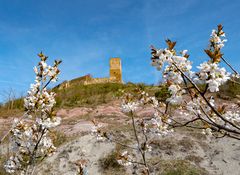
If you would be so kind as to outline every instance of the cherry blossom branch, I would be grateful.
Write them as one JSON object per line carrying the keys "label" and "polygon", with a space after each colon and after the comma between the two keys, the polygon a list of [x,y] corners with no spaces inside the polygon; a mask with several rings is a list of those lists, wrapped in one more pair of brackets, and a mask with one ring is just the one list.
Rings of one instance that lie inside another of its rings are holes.
{"label": "cherry blossom branch", "polygon": [[[203,112],[211,123],[208,124],[211,124],[220,129],[226,130],[226,131],[235,133],[236,134],[240,134],[238,131],[232,130],[224,126],[219,125],[211,119],[209,115],[206,112],[200,104],[200,107]],[[188,86],[187,85],[185,78],[186,75],[181,71],[181,68],[180,70],[174,62],[173,63],[181,73],[182,77],[184,81],[185,86],[189,93],[191,97],[192,102],[193,100],[192,94],[191,94]],[[194,122],[194,121],[199,119],[201,120],[203,119],[199,116],[201,115],[195,115],[199,117],[197,118],[196,118],[187,122],[181,126],[185,126],[190,123]],[[204,96],[207,91],[208,87],[208,84],[207,84],[204,91],[202,93],[198,92],[203,95],[201,96]],[[190,80],[189,76],[188,78],[187,76],[188,80]],[[194,88],[196,88],[196,85],[195,87],[193,83]],[[191,84],[191,81],[190,82]]]}
{"label": "cherry blossom branch", "polygon": [[185,77],[181,74],[182,77],[184,81],[185,86],[191,98],[192,101],[193,99],[193,97],[187,84]]}
{"label": "cherry blossom branch", "polygon": [[[238,134],[240,134],[240,132],[239,132],[235,130],[230,129],[224,126],[218,124],[211,119],[211,118],[206,112],[200,104],[200,107],[203,112],[210,122],[210,123],[207,121],[206,120],[204,121],[218,128],[219,131],[221,129],[227,131],[231,133]],[[199,120],[197,119],[204,120],[199,116],[201,115],[195,115],[198,116],[198,117],[185,123],[179,126],[186,126],[191,123],[192,123],[197,120]],[[204,95],[206,92],[207,87],[208,89],[208,85],[206,85],[205,90],[203,92],[197,91],[204,97],[205,97]],[[173,63],[181,73],[181,74],[183,77],[183,79],[186,75],[179,69],[175,63]],[[188,92],[190,92],[188,87],[186,81],[184,81],[185,85],[188,90]],[[186,77],[190,83],[191,83],[190,78],[188,77]],[[197,85],[196,84],[195,87],[194,84],[193,82],[192,85],[194,86],[194,87],[195,89]],[[191,93],[189,93],[191,97],[192,97]],[[213,128],[211,128],[215,130],[217,129]],[[233,138],[237,138],[239,137],[235,137]],[[192,98],[191,98],[192,100],[194,99]],[[225,135],[227,135],[226,133]],[[228,135],[230,135],[229,133]]]}
{"label": "cherry blossom branch", "polygon": [[124,147],[129,148],[133,150],[138,150],[138,148],[132,147],[128,145],[124,144],[120,142],[115,139],[109,138],[107,137],[108,140],[117,144]]}
{"label": "cherry blossom branch", "polygon": [[188,127],[198,129],[206,129],[204,127],[200,127],[190,126],[188,125],[198,120],[200,120],[202,119],[198,117],[196,118],[195,118],[191,120],[184,123],[181,123],[173,119],[172,120],[178,125],[172,124],[168,124],[174,128],[181,127]]}
{"label": "cherry blossom branch", "polygon": [[[230,129],[224,126],[218,124],[211,119],[211,118],[206,112],[203,108],[204,107],[200,106],[201,109],[205,115],[211,123],[208,123],[220,129],[222,129],[226,131],[231,132],[235,134],[240,134],[240,132],[239,132],[235,130]],[[185,76],[185,75],[179,68],[178,70],[183,74],[181,75]],[[202,94],[203,97],[205,97],[204,95],[206,92],[206,90],[204,90],[204,92]],[[194,121],[189,121],[189,123],[191,123]],[[188,80],[190,80],[189,76],[188,78],[187,76]],[[198,117],[201,119],[202,119],[200,116]],[[204,89],[207,89],[207,85],[206,88]],[[195,88],[194,84],[193,85]],[[200,91],[199,93],[201,94]],[[209,104],[211,105],[210,102]],[[191,81],[190,82],[191,84]]]}
{"label": "cherry blossom branch", "polygon": [[38,140],[35,146],[34,147],[32,154],[31,152],[30,164],[34,164],[36,152],[38,149],[38,147],[47,129],[45,128],[43,128],[41,132],[40,138]]}
{"label": "cherry blossom branch", "polygon": [[[1,143],[7,136],[7,135],[11,134],[12,140],[14,147],[12,155],[6,163],[5,166],[5,170],[9,173],[15,173],[29,175],[34,173],[37,158],[43,158],[38,160],[43,160],[46,156],[50,156],[56,149],[53,144],[51,139],[48,133],[49,129],[54,127],[60,124],[61,119],[55,115],[53,108],[56,102],[54,98],[55,93],[47,91],[46,87],[52,82],[57,80],[57,76],[60,72],[58,66],[62,61],[55,61],[54,66],[48,66],[46,62],[47,57],[41,53],[38,56],[40,57],[40,61],[36,67],[34,67],[34,71],[36,75],[35,83],[31,85],[28,95],[24,98],[24,106],[27,111],[21,118],[14,119],[12,129],[1,139]],[[41,149],[41,151],[37,150]]]}
{"label": "cherry blossom branch", "polygon": [[[142,126],[142,132],[144,136],[145,140],[143,144],[144,145],[144,149],[143,154],[142,156],[144,161],[144,165],[146,168],[148,175],[150,175],[149,168],[146,161],[146,151],[147,147],[148,143],[147,145],[148,141],[148,137],[145,131],[145,130],[144,126]],[[144,120],[143,123],[142,125],[145,125],[144,124]]]}
{"label": "cherry blossom branch", "polygon": [[206,93],[201,92],[201,91],[198,87],[188,76],[184,74],[184,72],[180,69],[179,68],[174,61],[172,63],[181,74],[191,83],[201,96],[207,104],[217,116],[221,118],[221,119],[227,123],[228,123],[232,126],[240,130],[240,127],[236,126],[235,124],[228,120],[223,117],[210,103],[206,98],[204,95]]}
{"label": "cherry blossom branch", "polygon": [[214,121],[210,119],[210,117],[202,107],[201,108],[201,109],[207,117],[212,123],[212,125],[218,128],[217,131],[218,129],[218,131],[222,129],[223,130],[227,131],[231,133],[238,134],[240,137],[240,132],[229,128],[224,126],[225,125],[220,125],[215,122]]}

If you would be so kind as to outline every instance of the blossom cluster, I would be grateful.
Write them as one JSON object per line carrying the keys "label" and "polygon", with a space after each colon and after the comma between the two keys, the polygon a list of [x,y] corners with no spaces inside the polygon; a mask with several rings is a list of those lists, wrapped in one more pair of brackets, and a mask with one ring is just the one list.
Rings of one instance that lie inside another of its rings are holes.
{"label": "blossom cluster", "polygon": [[55,104],[56,103],[54,97],[55,97],[55,93],[51,92],[49,93],[44,85],[48,85],[49,82],[55,82],[57,79],[57,77],[60,72],[58,68],[58,65],[62,62],[60,61],[56,61],[54,62],[54,66],[47,65],[46,61],[48,57],[40,53],[39,56],[41,60],[38,65],[34,67],[34,71],[36,76],[34,84],[31,84],[30,89],[28,92],[28,96],[24,99],[24,106],[27,110],[31,111],[33,110],[37,110],[41,109],[42,112],[45,113],[51,112],[51,110]]}
{"label": "blossom cluster", "polygon": [[104,132],[101,131],[103,130],[101,130],[103,126],[99,123],[97,123],[97,122],[93,120],[93,122],[92,120],[93,126],[91,130],[91,134],[95,136],[98,142],[99,141],[103,141],[107,139],[107,138]]}
{"label": "blossom cluster", "polygon": [[53,144],[52,140],[49,135],[50,129],[60,124],[61,118],[57,117],[55,112],[53,108],[55,104],[55,93],[49,92],[46,88],[49,83],[57,80],[57,77],[60,72],[58,69],[58,65],[62,62],[56,60],[53,67],[47,65],[46,61],[47,57],[41,53],[38,56],[40,57],[40,61],[37,67],[34,67],[34,71],[36,75],[35,83],[31,85],[30,89],[27,95],[24,99],[24,106],[26,110],[25,115],[21,118],[14,119],[11,131],[11,151],[12,155],[6,163],[5,168],[8,173],[13,173],[18,172],[21,174],[29,174],[32,170],[37,160],[41,160],[48,156],[51,156],[54,152],[56,148]]}
{"label": "blossom cluster", "polygon": [[228,111],[224,113],[223,116],[225,118],[230,121],[236,123],[234,122],[239,123],[240,123],[240,111],[233,111],[235,112],[231,111]]}
{"label": "blossom cluster", "polygon": [[178,69],[182,70],[182,72],[191,77],[192,77],[193,73],[191,70],[192,66],[191,64],[192,64],[188,59],[189,55],[187,54],[187,50],[183,50],[180,54],[181,55],[177,55],[175,50],[173,50],[174,45],[175,46],[176,42],[173,42],[169,40],[166,41],[169,47],[164,49],[158,49],[152,48],[152,65],[156,67],[159,71],[160,70],[164,67],[162,66],[165,65],[163,72],[163,79],[169,86],[168,90],[170,91],[171,97],[167,99],[168,102],[172,104],[181,104],[182,100],[182,96],[185,92],[184,88],[183,90],[181,86],[181,85],[184,81],[182,74]]}
{"label": "blossom cluster", "polygon": [[228,73],[224,67],[220,68],[218,64],[216,63],[209,62],[205,62],[201,64],[198,67],[200,71],[198,74],[198,76],[194,79],[196,83],[203,84],[207,84],[210,92],[215,92],[219,91],[219,87],[225,83],[230,79],[230,73]]}
{"label": "blossom cluster", "polygon": [[210,42],[215,48],[216,49],[222,49],[220,48],[224,47],[224,43],[228,40],[224,39],[225,37],[225,33],[222,29],[222,27],[220,24],[218,27],[218,30],[213,29],[211,35]]}
{"label": "blossom cluster", "polygon": [[[204,112],[209,113],[211,114],[208,115],[214,115],[211,112],[211,109],[209,105],[207,105],[207,103],[200,97],[195,97],[197,98],[193,98],[191,101],[187,102],[186,107],[187,111],[196,115],[201,115],[203,112],[204,109]],[[213,97],[211,96],[208,101],[209,101],[210,104],[213,108],[215,105],[215,101]]]}
{"label": "blossom cluster", "polygon": [[137,109],[139,105],[137,102],[126,102],[128,103],[123,103],[122,106],[122,111],[126,113],[128,113],[132,111],[132,112],[137,110]]}
{"label": "blossom cluster", "polygon": [[124,151],[118,155],[117,158],[117,162],[121,165],[127,167],[132,171],[132,174],[140,174],[144,175],[148,174],[147,172],[148,169],[149,168],[143,165],[138,163],[138,162],[133,158],[137,156],[130,153],[128,151]]}
{"label": "blossom cluster", "polygon": [[167,49],[160,49],[156,50],[155,48],[151,48],[155,51],[152,53],[154,57],[152,58],[158,58],[156,59],[152,59],[152,66],[154,66],[159,70],[161,70],[165,63],[166,62],[167,62],[172,58],[173,54],[171,51],[166,48]]}
{"label": "blossom cluster", "polygon": [[152,133],[153,133],[159,136],[165,136],[174,131],[172,130],[174,129],[169,129],[169,125],[172,121],[171,120],[167,114],[166,115],[162,115],[157,112],[155,112],[153,117],[152,117],[149,125],[151,126],[149,127]]}
{"label": "blossom cluster", "polygon": [[127,151],[122,152],[119,156],[118,154],[117,161],[120,165],[127,166],[128,166],[132,165],[133,159],[132,155]]}
{"label": "blossom cluster", "polygon": [[[166,115],[163,115],[159,109],[161,107],[165,107],[165,104],[164,104],[160,102],[153,96],[149,96],[149,94],[144,91],[140,90],[139,89],[138,94],[139,95],[134,94],[136,95],[127,94],[124,99],[121,106],[122,111],[127,113],[131,112],[134,113],[137,109],[141,107],[141,106],[150,105],[154,108],[154,113],[151,118],[142,119],[137,122],[138,124],[146,134],[149,132],[155,134],[159,136],[162,135],[162,136],[166,135],[170,132],[172,132],[173,131],[169,129],[169,124],[171,123],[171,119]],[[127,108],[129,110],[126,110],[126,106],[128,107],[131,106],[130,108]]]}

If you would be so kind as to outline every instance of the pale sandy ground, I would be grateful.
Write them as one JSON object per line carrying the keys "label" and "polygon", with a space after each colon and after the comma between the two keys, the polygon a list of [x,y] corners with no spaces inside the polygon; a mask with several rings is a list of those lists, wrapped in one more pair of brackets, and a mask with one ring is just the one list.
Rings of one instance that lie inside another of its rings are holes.
{"label": "pale sandy ground", "polygon": [[[169,138],[175,146],[172,146],[172,150],[166,149],[165,148],[158,150],[157,149],[152,152],[150,157],[160,157],[165,160],[172,159],[187,159],[186,157],[194,155],[195,157],[200,158],[200,162],[196,161],[196,164],[205,169],[212,175],[240,175],[240,143],[231,139],[224,138],[218,141],[214,140],[201,140],[199,144],[199,141],[195,137],[189,136],[185,133],[178,134],[177,132],[172,135],[163,139],[165,140]],[[87,159],[89,163],[87,168],[90,175],[98,175],[102,174],[101,168],[98,161],[101,158],[107,156],[110,152],[114,150],[114,144],[104,142],[102,143],[96,142],[96,140],[93,136],[89,135],[85,135],[74,140],[60,147],[57,152],[54,156],[49,158],[39,167],[37,171],[39,175],[43,174],[56,175],[60,174],[73,175],[76,173],[76,166],[72,163],[80,159]],[[184,145],[181,141],[185,141],[186,139],[190,140],[189,144],[192,146],[188,146]],[[166,145],[162,147],[168,147]]]}
{"label": "pale sandy ground", "polygon": [[[96,118],[97,120],[101,121],[103,126],[107,126],[112,123],[118,123],[121,125],[128,122],[128,117],[121,112],[119,106],[119,102],[118,101],[107,104],[98,106],[94,108],[90,108],[82,107],[70,109],[60,109],[57,114],[63,118],[62,125],[57,129],[67,135],[75,138],[59,147],[55,155],[45,160],[36,170],[36,174],[41,175],[57,175],[61,174],[72,175],[76,174],[76,166],[72,163],[80,159],[85,159],[89,162],[87,168],[89,172],[89,175],[98,175],[103,174],[98,160],[104,157],[113,151],[115,147],[113,143],[102,143],[96,142],[96,140],[90,133],[92,126],[90,119]],[[155,147],[153,152],[151,154],[152,157],[157,157],[163,159],[189,159],[195,156],[192,163],[207,170],[210,175],[240,175],[240,141],[227,138],[217,140],[212,138],[207,138],[198,133],[186,130],[179,130],[171,135],[160,140],[160,146]],[[153,111],[149,108],[148,108],[137,111],[140,116],[150,115]],[[4,130],[10,123],[10,118],[5,120],[1,119],[0,122],[1,130]],[[0,147],[0,153],[6,152],[6,148]],[[3,135],[4,131],[1,131],[0,135]]]}
{"label": "pale sandy ground", "polygon": [[41,175],[45,174],[46,175],[58,175],[62,174],[67,175],[76,175],[76,165],[73,163],[81,159],[86,159],[88,162],[87,170],[88,170],[89,175],[100,175],[101,170],[98,165],[98,160],[103,157],[107,155],[109,153],[114,149],[114,145],[110,143],[102,143],[96,142],[96,138],[90,135],[86,135],[81,137],[80,137],[75,140],[68,143],[58,149],[57,153],[53,156],[49,158],[41,165],[40,165],[36,171],[36,174]]}

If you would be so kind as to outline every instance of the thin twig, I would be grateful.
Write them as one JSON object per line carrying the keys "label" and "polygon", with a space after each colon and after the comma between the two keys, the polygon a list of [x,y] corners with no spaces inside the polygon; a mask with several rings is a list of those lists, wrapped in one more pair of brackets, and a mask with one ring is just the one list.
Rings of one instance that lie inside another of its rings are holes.
{"label": "thin twig", "polygon": [[231,64],[227,62],[227,60],[222,57],[221,57],[224,62],[228,65],[235,74],[239,74],[231,65]]}
{"label": "thin twig", "polygon": [[129,148],[134,150],[138,150],[138,148],[132,147],[128,145],[122,143],[116,140],[115,140],[108,138],[107,137],[108,140],[113,142],[124,147]]}
{"label": "thin twig", "polygon": [[138,149],[141,154],[144,164],[145,168],[146,167],[148,175],[150,174],[149,170],[146,163],[145,154],[142,150],[141,147],[139,139],[137,134],[136,127],[135,123],[134,116],[133,112],[131,110],[130,116],[131,114],[132,124],[133,128],[135,137],[138,145]]}

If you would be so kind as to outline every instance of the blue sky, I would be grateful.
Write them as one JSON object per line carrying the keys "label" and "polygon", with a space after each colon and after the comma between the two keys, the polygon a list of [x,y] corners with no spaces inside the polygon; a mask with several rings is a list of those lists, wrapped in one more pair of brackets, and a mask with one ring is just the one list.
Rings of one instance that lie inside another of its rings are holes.
{"label": "blue sky", "polygon": [[202,50],[208,46],[208,41],[211,31],[217,24],[222,23],[228,40],[224,49],[225,56],[239,71],[240,60],[237,55],[240,49],[240,6],[240,1],[234,0],[229,1],[225,0],[107,0],[43,0],[39,1],[35,0],[0,0],[0,102],[5,99],[6,92],[12,89],[19,95],[25,93],[34,79],[33,66],[38,62],[37,53],[42,51],[49,56],[49,63],[57,58],[61,58],[63,62],[60,68],[62,72],[60,76],[60,81],[69,80],[89,73],[96,77],[107,77],[109,73],[108,69],[110,57],[122,57],[123,75],[124,82],[144,82],[150,84],[157,83],[161,77],[161,73],[150,66],[150,51],[149,46],[152,44],[158,47],[165,47],[164,39],[169,38],[178,42],[176,48],[180,50],[189,49],[190,57],[196,67],[201,62],[208,59]]}

